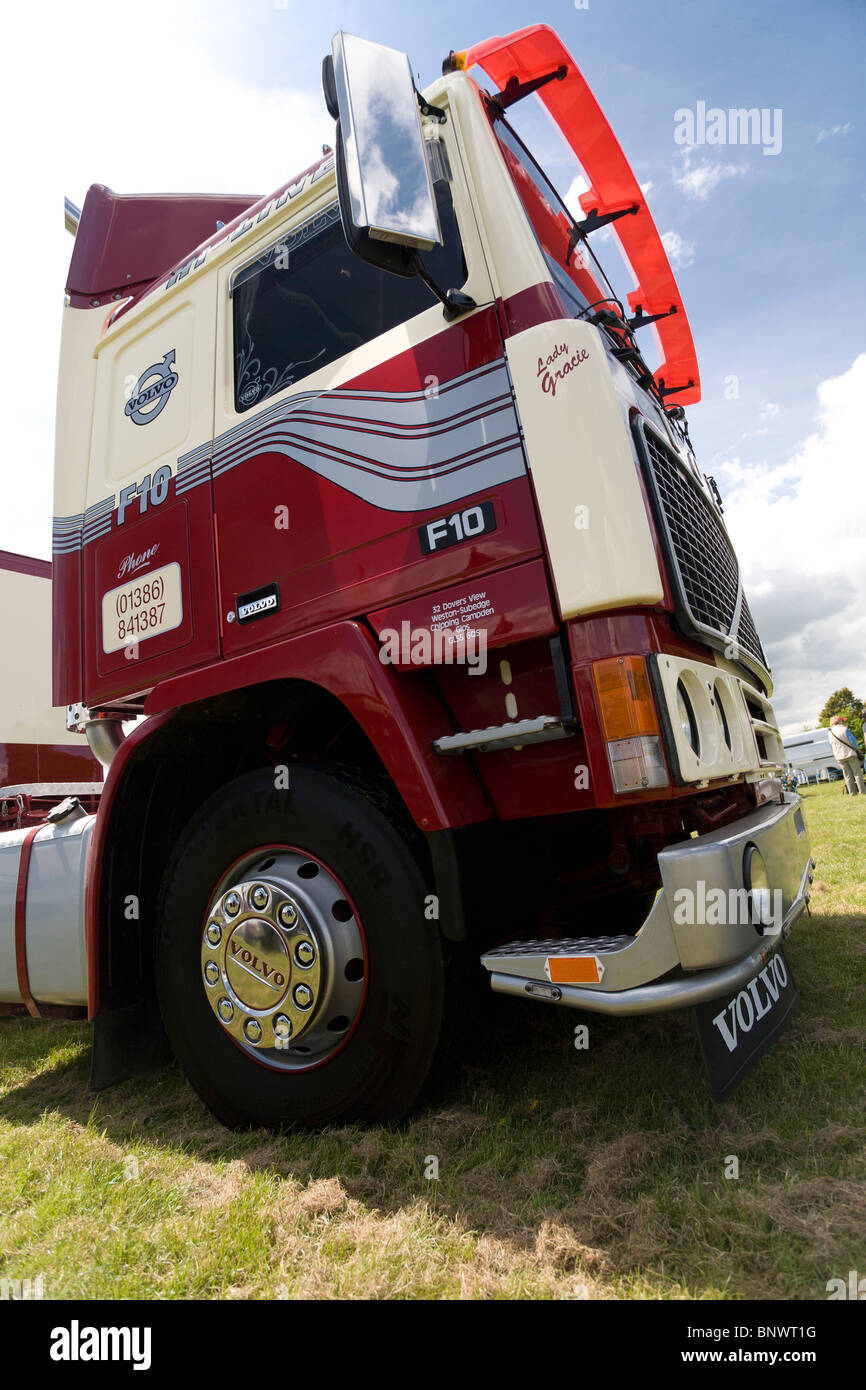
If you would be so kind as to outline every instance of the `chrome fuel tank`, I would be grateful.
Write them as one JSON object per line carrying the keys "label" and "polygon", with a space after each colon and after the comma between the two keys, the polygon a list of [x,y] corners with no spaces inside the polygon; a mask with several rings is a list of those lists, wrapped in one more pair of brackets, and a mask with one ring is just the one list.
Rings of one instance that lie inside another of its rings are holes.
{"label": "chrome fuel tank", "polygon": [[[26,963],[30,992],[36,1001],[49,1004],[82,1006],[87,1004],[87,970],[84,899],[87,858],[95,819],[76,806],[62,820],[41,824],[32,842],[26,887],[25,910]],[[0,833],[0,1003],[23,1003],[18,980],[15,933],[16,903],[21,857],[28,832],[27,828]]]}

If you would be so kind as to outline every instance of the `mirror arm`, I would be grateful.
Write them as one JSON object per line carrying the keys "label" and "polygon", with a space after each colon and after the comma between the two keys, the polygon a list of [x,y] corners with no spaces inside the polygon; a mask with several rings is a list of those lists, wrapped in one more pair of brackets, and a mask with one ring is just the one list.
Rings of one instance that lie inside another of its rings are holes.
{"label": "mirror arm", "polygon": [[466,312],[477,307],[476,301],[470,296],[454,289],[444,290],[431,278],[417,251],[413,257],[411,263],[419,277],[431,292],[443,305],[444,316],[449,322]]}

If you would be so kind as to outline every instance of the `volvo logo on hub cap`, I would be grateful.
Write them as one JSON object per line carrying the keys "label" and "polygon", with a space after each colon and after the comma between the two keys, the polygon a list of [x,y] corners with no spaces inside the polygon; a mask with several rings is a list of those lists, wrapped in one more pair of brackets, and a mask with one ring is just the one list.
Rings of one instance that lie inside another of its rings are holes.
{"label": "volvo logo on hub cap", "polygon": [[[288,893],[288,886],[269,876],[269,880],[245,879],[226,888],[209,904],[201,940],[201,980],[209,1004],[225,1032],[248,1053],[289,1053],[308,1030],[315,1029],[320,1010],[330,999],[325,975],[326,961],[312,922]],[[330,908],[331,899],[342,901],[342,889],[323,880],[323,892]],[[326,1019],[322,1026],[331,1047],[335,1031],[328,1031]],[[307,861],[300,853],[290,852],[301,868]],[[335,1005],[330,1013],[339,1020],[345,1012]],[[358,953],[353,940],[351,950]]]}
{"label": "volvo logo on hub cap", "polygon": [[291,967],[288,952],[281,934],[268,921],[254,917],[243,921],[236,927],[227,941],[225,953],[225,970],[235,996],[247,1007],[253,1010],[271,1009],[282,1000],[288,988]]}

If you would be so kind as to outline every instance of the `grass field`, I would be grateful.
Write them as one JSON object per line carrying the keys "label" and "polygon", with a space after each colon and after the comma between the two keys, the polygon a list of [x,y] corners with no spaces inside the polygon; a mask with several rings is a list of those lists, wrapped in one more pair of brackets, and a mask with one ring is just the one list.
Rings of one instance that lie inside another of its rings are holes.
{"label": "grass field", "polygon": [[[45,1298],[742,1298],[825,1299],[828,1279],[866,1270],[866,799],[851,800],[834,784],[806,789],[804,803],[817,863],[812,916],[800,919],[786,950],[803,997],[792,1027],[725,1107],[710,1101],[693,1024],[685,1015],[619,1022],[503,999],[494,1003],[494,1028],[433,1109],[398,1130],[345,1128],[312,1135],[230,1134],[213,1121],[175,1067],[93,1096],[87,1089],[90,1029],[85,1025],[0,1019],[0,1278],[43,1279]],[[590,1049],[575,1051],[572,1032],[577,1021],[590,1023]],[[725,1177],[731,1154],[739,1159],[739,1178]]]}

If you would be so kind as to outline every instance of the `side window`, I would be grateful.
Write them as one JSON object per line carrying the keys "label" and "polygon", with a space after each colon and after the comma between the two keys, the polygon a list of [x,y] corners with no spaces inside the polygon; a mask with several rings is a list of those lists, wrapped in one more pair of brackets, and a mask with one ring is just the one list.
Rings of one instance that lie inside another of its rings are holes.
{"label": "side window", "polygon": [[[419,278],[406,278],[381,271],[357,258],[348,248],[342,229],[337,203],[293,231],[255,260],[239,269],[232,279],[235,409],[239,414],[438,302]],[[431,277],[445,289],[461,287],[466,280],[467,272],[448,183],[440,179],[435,186],[444,244],[422,257]]]}

